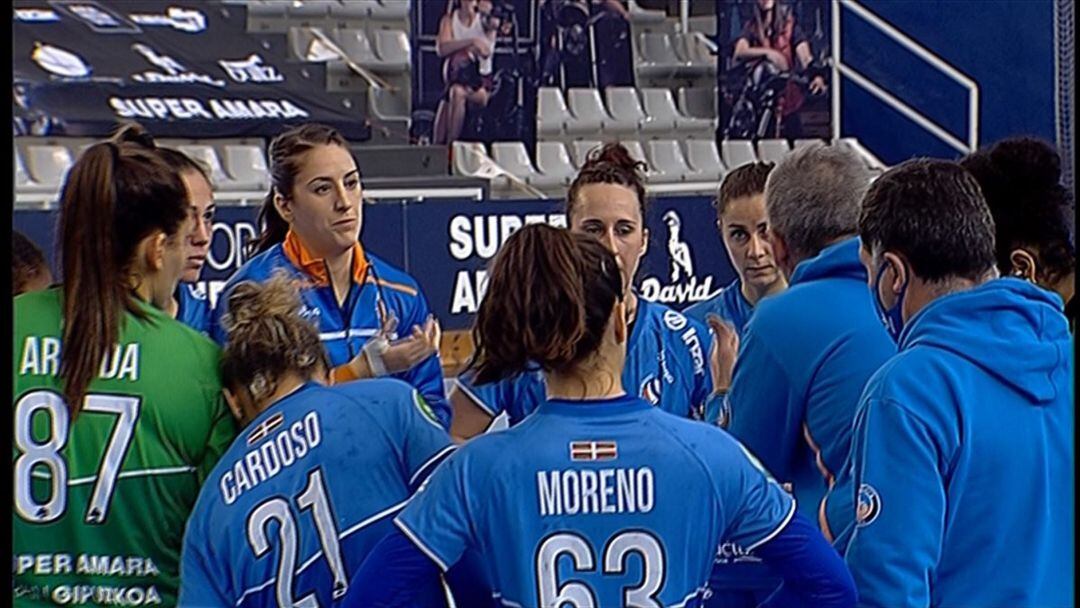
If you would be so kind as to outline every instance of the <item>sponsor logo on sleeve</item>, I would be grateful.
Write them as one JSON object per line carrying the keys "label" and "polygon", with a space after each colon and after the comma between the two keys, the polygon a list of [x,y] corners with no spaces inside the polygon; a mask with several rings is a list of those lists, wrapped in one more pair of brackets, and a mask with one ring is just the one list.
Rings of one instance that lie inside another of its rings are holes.
{"label": "sponsor logo on sleeve", "polygon": [[414,404],[423,417],[435,425],[441,426],[441,424],[433,409],[419,393],[420,392],[414,390],[412,394]]}
{"label": "sponsor logo on sleeve", "polygon": [[668,277],[650,276],[644,278],[641,283],[641,295],[647,300],[661,302],[667,304],[682,304],[704,300],[711,296],[713,291],[712,286],[713,277],[709,274],[702,282],[694,272],[695,267],[691,247],[682,237],[682,218],[676,210],[670,209],[663,214],[662,219],[667,227],[668,236],[666,244],[666,249],[669,260]]}
{"label": "sponsor logo on sleeve", "polygon": [[261,56],[257,54],[251,54],[246,59],[231,61],[219,59],[218,63],[226,73],[232,81],[239,83],[273,83],[282,82],[286,79],[282,75],[274,66],[264,65]]}
{"label": "sponsor logo on sleeve", "polygon": [[870,524],[879,516],[881,509],[881,501],[880,496],[876,489],[869,484],[864,483],[860,485],[857,497],[856,514],[856,522],[857,526],[862,527]]}
{"label": "sponsor logo on sleeve", "polygon": [[187,33],[198,33],[206,30],[206,16],[198,10],[187,9],[180,7],[169,6],[164,14],[153,14],[141,13],[128,15],[133,22],[143,25],[154,26],[166,26]]}

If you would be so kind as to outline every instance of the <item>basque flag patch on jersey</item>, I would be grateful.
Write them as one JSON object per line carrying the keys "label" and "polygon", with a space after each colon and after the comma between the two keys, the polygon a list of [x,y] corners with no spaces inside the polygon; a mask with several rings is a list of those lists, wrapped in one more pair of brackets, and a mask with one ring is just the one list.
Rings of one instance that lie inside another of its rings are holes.
{"label": "basque flag patch on jersey", "polygon": [[614,460],[618,455],[616,441],[575,441],[570,443],[570,457],[572,461],[591,461]]}
{"label": "basque flag patch on jersey", "polygon": [[247,445],[252,445],[265,437],[271,432],[283,423],[283,413],[276,413],[258,425],[249,435],[247,439]]}

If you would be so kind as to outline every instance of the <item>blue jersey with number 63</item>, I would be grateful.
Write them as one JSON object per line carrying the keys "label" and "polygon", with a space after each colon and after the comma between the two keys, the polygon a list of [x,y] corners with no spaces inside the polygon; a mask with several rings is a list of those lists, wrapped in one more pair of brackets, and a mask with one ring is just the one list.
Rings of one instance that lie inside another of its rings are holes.
{"label": "blue jersey with number 63", "polygon": [[[348,581],[371,549],[389,530],[391,518],[404,506],[413,490],[453,447],[434,414],[414,389],[395,379],[357,381],[328,388],[311,382],[269,407],[243,431],[216,466],[201,491],[185,535],[181,567],[181,606],[290,606],[328,606],[347,592]],[[437,602],[442,590],[434,583],[420,593]]]}
{"label": "blue jersey with number 63", "polygon": [[702,598],[721,539],[752,548],[769,540],[790,520],[795,508],[793,499],[771,480],[737,441],[718,428],[669,414],[637,397],[598,400],[545,402],[523,422],[508,430],[477,437],[444,462],[394,522],[444,570],[468,549],[477,551],[488,566],[499,597],[506,606],[594,607],[599,606],[694,606]]}

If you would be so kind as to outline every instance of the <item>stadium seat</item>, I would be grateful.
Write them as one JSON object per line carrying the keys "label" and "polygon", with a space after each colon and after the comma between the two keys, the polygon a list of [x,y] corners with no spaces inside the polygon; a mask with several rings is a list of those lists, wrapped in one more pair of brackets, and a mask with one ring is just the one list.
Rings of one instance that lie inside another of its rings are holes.
{"label": "stadium seat", "polygon": [[657,171],[651,164],[640,141],[634,140],[625,140],[620,142],[627,150],[632,158],[645,164],[644,176],[647,182],[654,183],[669,183],[681,181],[681,175],[673,175]]}
{"label": "stadium seat", "polygon": [[779,163],[791,150],[786,140],[780,139],[763,139],[758,141],[757,148],[759,160],[767,162]]}
{"label": "stadium seat", "polygon": [[563,178],[556,175],[546,175],[537,171],[529,157],[529,153],[522,141],[496,141],[491,147],[491,156],[500,166],[528,184],[540,188],[552,188],[564,185]]}
{"label": "stadium seat", "polygon": [[373,86],[368,89],[368,107],[371,114],[380,119],[387,120],[401,120],[408,121],[410,117],[410,106],[411,102],[408,91],[402,90],[392,90]]}
{"label": "stadium seat", "polygon": [[691,138],[714,138],[718,120],[715,115],[710,119],[692,117],[681,114],[675,104],[671,91],[665,88],[644,88],[642,92],[645,108],[649,115],[658,119],[669,120],[675,122],[675,129]]}
{"label": "stadium seat", "polygon": [[683,65],[679,70],[680,75],[691,77],[701,76],[709,74],[715,74],[717,69],[717,58],[694,32],[688,33],[676,34],[672,44],[677,56]]}
{"label": "stadium seat", "polygon": [[571,152],[575,165],[579,168],[587,161],[588,155],[592,151],[601,147],[603,142],[596,140],[579,140],[571,143]]}
{"label": "stadium seat", "polygon": [[563,184],[569,185],[576,175],[576,170],[565,146],[562,142],[537,142],[537,167],[541,173],[561,179]]}
{"label": "stadium seat", "polygon": [[634,131],[650,133],[672,132],[676,127],[675,117],[659,117],[647,115],[638,96],[638,90],[633,87],[610,87],[606,89],[607,105],[620,131]]}
{"label": "stadium seat", "polygon": [[573,121],[573,117],[566,104],[560,89],[552,87],[542,87],[538,89],[537,112],[537,131],[541,134],[560,134],[566,131],[567,123]]}
{"label": "stadium seat", "polygon": [[410,4],[410,0],[378,0],[370,10],[370,14],[373,19],[382,20],[392,20],[407,19],[409,15]]}
{"label": "stadium seat", "polygon": [[725,140],[721,142],[721,155],[726,167],[733,169],[745,164],[755,162],[758,160],[754,150],[752,142],[748,140]]}
{"label": "stadium seat", "polygon": [[721,160],[715,141],[707,139],[691,140],[686,141],[688,163],[695,175],[701,175],[711,179],[723,179],[727,172]]}
{"label": "stadium seat", "polygon": [[477,177],[490,180],[493,188],[500,189],[508,189],[511,181],[501,173],[487,153],[484,144],[479,142],[454,141],[451,146],[453,174],[473,177]]}
{"label": "stadium seat", "polygon": [[[671,181],[679,181],[688,180],[687,176],[693,172],[687,163],[677,140],[648,141],[648,153],[652,166],[658,175],[664,176],[663,179]],[[701,174],[695,174],[696,179],[690,181],[706,181]]]}
{"label": "stadium seat", "polygon": [[672,47],[670,39],[666,33],[643,32],[639,35],[637,48],[639,60],[637,64],[637,72],[644,76],[657,78],[671,76],[680,68],[682,63]]}
{"label": "stadium seat", "polygon": [[643,8],[637,4],[636,0],[629,0],[629,5],[628,10],[630,17],[630,21],[635,24],[648,24],[652,25],[661,24],[666,20],[666,11],[647,9]]}
{"label": "stadium seat", "polygon": [[378,9],[376,0],[348,0],[350,1],[339,2],[331,6],[330,11],[331,17],[338,20],[366,20],[371,17],[373,8]]}
{"label": "stadium seat", "polygon": [[70,151],[67,147],[56,145],[31,145],[26,147],[27,167],[29,171],[29,177],[44,188],[53,189],[59,188],[69,170],[74,162]]}
{"label": "stadium seat", "polygon": [[287,14],[290,18],[294,18],[301,22],[315,20],[322,20],[329,16],[330,9],[332,5],[337,3],[336,0],[294,0],[288,4]]}
{"label": "stadium seat", "polygon": [[[178,150],[198,162],[209,171],[212,184],[215,189],[231,191],[233,190],[256,189],[254,185],[244,184],[234,181],[225,171],[218,155],[213,146],[202,144],[177,145]],[[251,186],[246,188],[243,186]]]}
{"label": "stadium seat", "polygon": [[680,87],[677,94],[679,111],[686,116],[707,119],[715,121],[718,115],[717,100],[717,87]]}
{"label": "stadium seat", "polygon": [[568,102],[574,120],[566,125],[567,133],[588,134],[620,130],[624,132],[633,132],[636,125],[615,124],[604,106],[597,89],[587,88],[569,88],[568,93]]}
{"label": "stadium seat", "polygon": [[366,32],[362,29],[344,28],[332,31],[331,37],[340,47],[351,60],[364,67],[374,67],[381,63],[372,46]]}
{"label": "stadium seat", "polygon": [[32,178],[26,168],[23,161],[22,156],[17,149],[14,150],[15,162],[15,172],[16,192],[51,192],[56,190],[56,187],[51,186],[39,183]]}
{"label": "stadium seat", "polygon": [[822,140],[818,139],[796,139],[793,143],[793,149],[798,150],[802,148],[807,147],[816,143],[826,143]]}
{"label": "stadium seat", "polygon": [[227,174],[238,184],[251,185],[250,190],[269,190],[269,170],[267,166],[265,155],[261,147],[257,145],[228,145],[223,146]]}
{"label": "stadium seat", "polygon": [[375,50],[381,62],[378,69],[385,71],[408,71],[411,64],[411,54],[410,43],[407,35],[403,30],[375,30]]}

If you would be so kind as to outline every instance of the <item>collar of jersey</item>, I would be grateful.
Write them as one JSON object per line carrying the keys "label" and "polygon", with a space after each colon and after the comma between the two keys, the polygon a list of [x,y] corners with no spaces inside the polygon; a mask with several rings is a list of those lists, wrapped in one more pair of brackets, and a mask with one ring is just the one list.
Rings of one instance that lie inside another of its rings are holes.
{"label": "collar of jersey", "polygon": [[325,386],[313,380],[308,380],[288,394],[271,404],[249,423],[241,433],[242,434],[248,429],[252,429],[275,412],[296,398],[315,388],[325,388]]}
{"label": "collar of jersey", "polygon": [[591,417],[616,415],[650,409],[652,406],[647,402],[635,396],[628,394],[616,397],[595,399],[550,399],[540,405],[540,411],[551,414]]}
{"label": "collar of jersey", "polygon": [[[282,245],[283,252],[292,264],[310,278],[318,287],[330,286],[330,279],[324,259],[315,257],[304,245],[298,236],[289,229]],[[358,241],[353,247],[353,279],[355,283],[360,284],[364,282],[367,272],[367,258],[361,245]]]}

